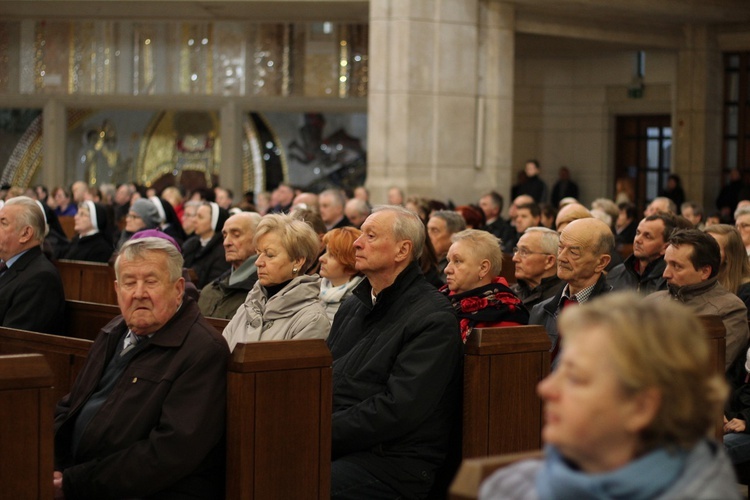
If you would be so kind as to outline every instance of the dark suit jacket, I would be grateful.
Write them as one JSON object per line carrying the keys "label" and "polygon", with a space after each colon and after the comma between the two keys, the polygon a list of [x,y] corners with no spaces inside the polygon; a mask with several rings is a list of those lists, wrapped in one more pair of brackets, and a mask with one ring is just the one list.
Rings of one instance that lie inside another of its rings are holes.
{"label": "dark suit jacket", "polygon": [[64,334],[64,320],[65,298],[61,279],[56,267],[43,255],[40,245],[28,250],[9,268],[0,277],[0,326],[15,328],[50,334]]}

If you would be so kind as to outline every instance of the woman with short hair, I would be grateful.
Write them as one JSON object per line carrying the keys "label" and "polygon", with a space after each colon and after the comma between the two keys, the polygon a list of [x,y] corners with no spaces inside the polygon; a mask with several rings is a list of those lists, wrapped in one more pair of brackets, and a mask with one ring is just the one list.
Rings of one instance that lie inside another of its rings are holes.
{"label": "woman with short hair", "polygon": [[700,322],[688,308],[675,302],[655,303],[643,300],[632,292],[609,294],[577,306],[565,308],[558,319],[562,342],[561,360],[556,370],[539,383],[537,391],[543,401],[545,421],[541,436],[546,444],[544,459],[521,462],[496,472],[481,486],[480,499],[507,498],[542,499],[563,498],[652,499],[735,499],[739,496],[731,464],[720,445],[706,436],[716,424],[727,390],[722,374],[713,369],[707,337]]}
{"label": "woman with short hair", "polygon": [[359,229],[352,227],[344,227],[329,231],[323,237],[323,242],[325,246],[325,253],[319,257],[321,282],[320,297],[326,309],[327,315],[331,323],[341,304],[351,295],[354,288],[362,281],[363,277],[355,268],[355,255],[354,242],[362,233]]}
{"label": "woman with short hair", "polygon": [[502,269],[503,254],[498,239],[490,233],[483,230],[468,229],[453,234],[447,256],[448,263],[445,269],[446,285],[440,290],[451,302],[459,318],[462,340],[466,342],[474,328],[528,325],[529,313],[519,297],[510,289],[506,280],[499,276]]}
{"label": "woman with short hair", "polygon": [[321,278],[317,275],[305,275],[306,270],[315,263],[319,252],[319,239],[314,230],[305,222],[284,214],[270,214],[263,217],[255,231],[254,242],[258,256],[255,264],[258,272],[258,280],[223,332],[232,351],[237,344],[259,341],[316,338],[326,339],[331,327],[324,307],[319,297]]}

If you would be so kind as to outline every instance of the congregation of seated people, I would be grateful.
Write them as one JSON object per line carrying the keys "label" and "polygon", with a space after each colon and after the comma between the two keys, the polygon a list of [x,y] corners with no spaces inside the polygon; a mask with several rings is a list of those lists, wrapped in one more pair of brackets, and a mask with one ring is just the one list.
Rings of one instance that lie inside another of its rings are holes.
{"label": "congregation of seated people", "polygon": [[[102,339],[116,336],[119,348],[99,347],[106,355],[103,378],[81,381],[58,409],[58,424],[67,434],[54,485],[69,498],[91,491],[117,495],[180,491],[179,479],[150,486],[122,486],[122,492],[96,489],[101,477],[111,477],[103,465],[88,466],[84,452],[95,455],[97,448],[87,441],[94,410],[118,394],[118,381],[140,355],[168,335],[160,329],[174,315],[196,315],[230,320],[222,335],[207,332],[220,363],[239,344],[271,340],[326,339],[333,356],[333,437],[332,498],[426,498],[449,453],[446,434],[458,417],[459,355],[476,328],[543,325],[549,338],[552,375],[539,386],[539,397],[550,407],[563,397],[559,377],[582,363],[594,366],[580,340],[597,331],[604,351],[611,357],[620,329],[649,332],[666,320],[663,311],[680,312],[687,322],[695,315],[719,315],[726,329],[725,377],[730,389],[725,408],[725,449],[733,465],[750,462],[750,330],[750,201],[735,200],[732,217],[712,224],[702,207],[674,190],[663,192],[638,213],[633,200],[598,198],[589,207],[581,203],[567,167],[550,195],[536,160],[525,165],[526,181],[513,187],[508,219],[503,217],[504,197],[494,190],[481,193],[469,204],[459,205],[390,188],[385,205],[374,206],[366,189],[306,192],[284,183],[258,197],[251,192],[238,199],[225,186],[188,192],[174,186],[157,193],[133,184],[89,186],[80,181],[69,186],[3,189],[0,205],[0,326],[63,335],[64,288],[53,262],[62,259],[132,266],[136,275],[147,272],[139,262],[169,261],[169,274],[157,277],[170,295],[169,316],[160,316],[140,330],[126,321],[139,313],[120,302],[125,323],[109,326]],[[700,499],[736,492],[721,448],[701,438],[698,431],[666,441],[642,441],[664,405],[656,403],[627,443],[633,452],[606,470],[616,475],[607,488],[655,463],[673,470],[646,499],[677,487],[696,456],[717,466],[717,473],[702,485],[688,484]],[[589,474],[604,464],[583,462],[588,442],[572,443],[549,423],[544,427],[545,460],[517,472],[535,474],[576,494],[602,485]],[[482,491],[488,499],[526,492],[535,486],[517,481],[513,468],[489,481]],[[639,324],[616,324],[595,315],[597,304],[609,304],[609,311],[644,312]],[[188,478],[211,460],[212,439],[181,478]],[[120,453],[132,446],[105,440],[97,444],[106,453]],[[672,389],[658,385],[639,387],[629,398]],[[688,340],[672,333],[671,349]],[[117,278],[118,301],[129,295]],[[206,499],[215,497],[217,485],[206,485]],[[704,396],[712,406],[723,389]],[[616,359],[612,364],[637,363],[638,359]],[[70,402],[79,399],[82,406],[71,413]],[[704,363],[703,353],[692,354],[695,363]],[[619,371],[611,384],[625,384]]]}

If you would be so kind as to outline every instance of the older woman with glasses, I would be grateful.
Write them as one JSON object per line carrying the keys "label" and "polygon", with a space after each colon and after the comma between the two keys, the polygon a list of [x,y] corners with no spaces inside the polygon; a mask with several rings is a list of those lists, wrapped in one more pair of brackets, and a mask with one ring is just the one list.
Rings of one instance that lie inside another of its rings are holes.
{"label": "older woman with glasses", "polygon": [[484,230],[467,229],[453,234],[447,256],[448,263],[445,270],[446,284],[441,290],[451,302],[459,318],[462,339],[465,343],[474,328],[524,325],[528,323],[529,315],[528,311],[521,301],[508,286],[507,280],[499,276],[502,266],[502,252],[497,238]]}
{"label": "older woman with glasses", "polygon": [[543,460],[524,461],[502,469],[485,482],[480,491],[481,499],[725,499],[740,498],[731,464],[721,446],[706,435],[715,426],[726,392],[724,377],[713,370],[708,342],[700,322],[687,307],[671,301],[658,303],[643,301],[637,294],[627,292],[609,294],[577,306],[564,309],[559,319],[563,347],[559,367],[538,385],[537,391],[544,404],[543,440],[546,444]]}

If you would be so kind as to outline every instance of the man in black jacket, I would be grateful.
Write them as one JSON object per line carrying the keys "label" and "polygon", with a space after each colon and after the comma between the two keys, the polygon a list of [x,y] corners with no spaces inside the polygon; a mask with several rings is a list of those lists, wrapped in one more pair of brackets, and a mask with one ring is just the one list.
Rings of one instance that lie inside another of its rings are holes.
{"label": "man in black jacket", "polygon": [[42,210],[36,202],[25,196],[9,199],[0,211],[0,326],[15,328],[50,334],[63,334],[65,300],[62,282],[56,267],[42,254],[41,245],[45,236],[45,220]]}
{"label": "man in black jacket", "polygon": [[425,241],[424,226],[416,215],[401,207],[386,206],[375,209],[362,226],[363,234],[355,242],[356,269],[367,276],[336,314],[328,340],[333,357],[332,477],[331,493],[333,499],[387,498],[424,498],[430,491],[437,471],[445,462],[453,426],[459,416],[462,346],[457,319],[447,299],[425,280],[417,263]]}

